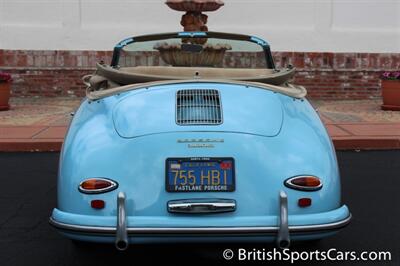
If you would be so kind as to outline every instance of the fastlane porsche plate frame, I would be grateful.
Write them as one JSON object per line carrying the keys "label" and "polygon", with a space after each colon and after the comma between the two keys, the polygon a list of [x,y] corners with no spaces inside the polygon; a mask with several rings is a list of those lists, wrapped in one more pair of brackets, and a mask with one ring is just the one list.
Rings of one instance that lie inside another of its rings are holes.
{"label": "fastlane porsche plate frame", "polygon": [[[165,187],[167,192],[231,192],[235,191],[235,167],[234,158],[230,157],[194,157],[190,158],[166,158],[165,177]],[[183,183],[176,184],[178,180],[181,181],[181,179],[185,179]],[[191,184],[187,184],[189,179],[191,179]],[[207,180],[207,184],[204,184],[203,180]],[[205,175],[203,171],[207,171]],[[170,182],[173,178],[174,182]]]}

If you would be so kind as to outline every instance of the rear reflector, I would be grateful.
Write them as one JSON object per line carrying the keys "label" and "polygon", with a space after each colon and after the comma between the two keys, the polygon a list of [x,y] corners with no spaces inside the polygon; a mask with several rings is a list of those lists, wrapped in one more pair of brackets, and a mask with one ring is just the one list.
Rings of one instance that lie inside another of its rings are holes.
{"label": "rear reflector", "polygon": [[84,180],[80,183],[79,187],[79,191],[83,193],[90,194],[95,194],[107,192],[115,189],[119,186],[118,185],[115,181],[109,179],[103,178],[92,178]]}
{"label": "rear reflector", "polygon": [[284,183],[287,187],[294,189],[306,191],[313,191],[321,189],[322,185],[322,183],[318,177],[312,176],[296,176],[286,180]]}
{"label": "rear reflector", "polygon": [[311,205],[312,203],[312,202],[311,198],[300,198],[298,201],[298,206],[301,207],[307,207]]}
{"label": "rear reflector", "polygon": [[105,206],[105,202],[102,200],[92,200],[91,203],[91,207],[95,209],[103,209]]}

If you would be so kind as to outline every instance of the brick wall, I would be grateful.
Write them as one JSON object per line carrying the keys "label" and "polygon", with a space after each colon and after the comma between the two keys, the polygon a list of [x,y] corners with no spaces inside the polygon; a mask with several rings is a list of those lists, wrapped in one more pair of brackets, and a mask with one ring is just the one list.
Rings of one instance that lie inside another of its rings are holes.
{"label": "brick wall", "polygon": [[297,72],[294,79],[294,83],[303,85],[308,89],[308,98],[321,99],[362,99],[379,98],[381,82],[379,78],[383,71],[400,70],[400,53],[323,53],[275,52],[274,57],[278,67],[290,63],[297,67]]}
{"label": "brick wall", "polygon": [[95,63],[101,60],[107,62],[111,61],[112,51],[45,51],[13,50],[0,50],[0,71],[6,71],[12,74],[13,78],[12,91],[12,96],[63,96],[80,97],[85,95],[85,88],[81,80],[82,75],[93,73],[94,69]]}
{"label": "brick wall", "polygon": [[[400,69],[400,53],[342,53],[288,52],[273,52],[275,62],[278,68],[291,63],[298,69],[293,82],[307,87],[310,98],[319,99],[364,99],[380,97],[380,75],[383,71]],[[63,96],[80,97],[84,95],[84,87],[81,81],[82,76],[93,72],[95,63],[101,60],[111,62],[112,51],[56,51],[0,50],[0,70],[9,72],[13,75],[14,81],[12,87],[13,96]],[[137,60],[144,60],[142,57]]]}

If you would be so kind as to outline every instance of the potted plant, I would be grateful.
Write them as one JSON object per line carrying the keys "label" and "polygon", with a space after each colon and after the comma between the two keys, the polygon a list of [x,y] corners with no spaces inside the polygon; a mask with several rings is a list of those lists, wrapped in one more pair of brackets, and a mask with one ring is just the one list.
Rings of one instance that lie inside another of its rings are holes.
{"label": "potted plant", "polygon": [[0,111],[3,110],[7,110],[11,107],[9,105],[10,91],[10,85],[12,81],[12,78],[10,74],[0,72]]}
{"label": "potted plant", "polygon": [[383,104],[381,107],[382,110],[385,110],[400,111],[400,71],[396,71],[398,72],[384,72],[381,77],[382,81],[382,90]]}

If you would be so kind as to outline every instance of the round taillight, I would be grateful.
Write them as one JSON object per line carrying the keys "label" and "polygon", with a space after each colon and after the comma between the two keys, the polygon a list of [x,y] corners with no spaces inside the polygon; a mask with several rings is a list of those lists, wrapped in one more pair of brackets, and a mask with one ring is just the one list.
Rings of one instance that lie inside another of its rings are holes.
{"label": "round taillight", "polygon": [[83,193],[90,194],[95,194],[107,192],[115,189],[119,186],[118,185],[115,181],[109,179],[103,178],[92,178],[84,180],[80,183],[79,187],[79,191]]}
{"label": "round taillight", "polygon": [[313,191],[321,189],[322,185],[322,184],[321,180],[317,177],[313,176],[296,176],[286,180],[284,183],[287,187],[294,189],[308,191]]}

